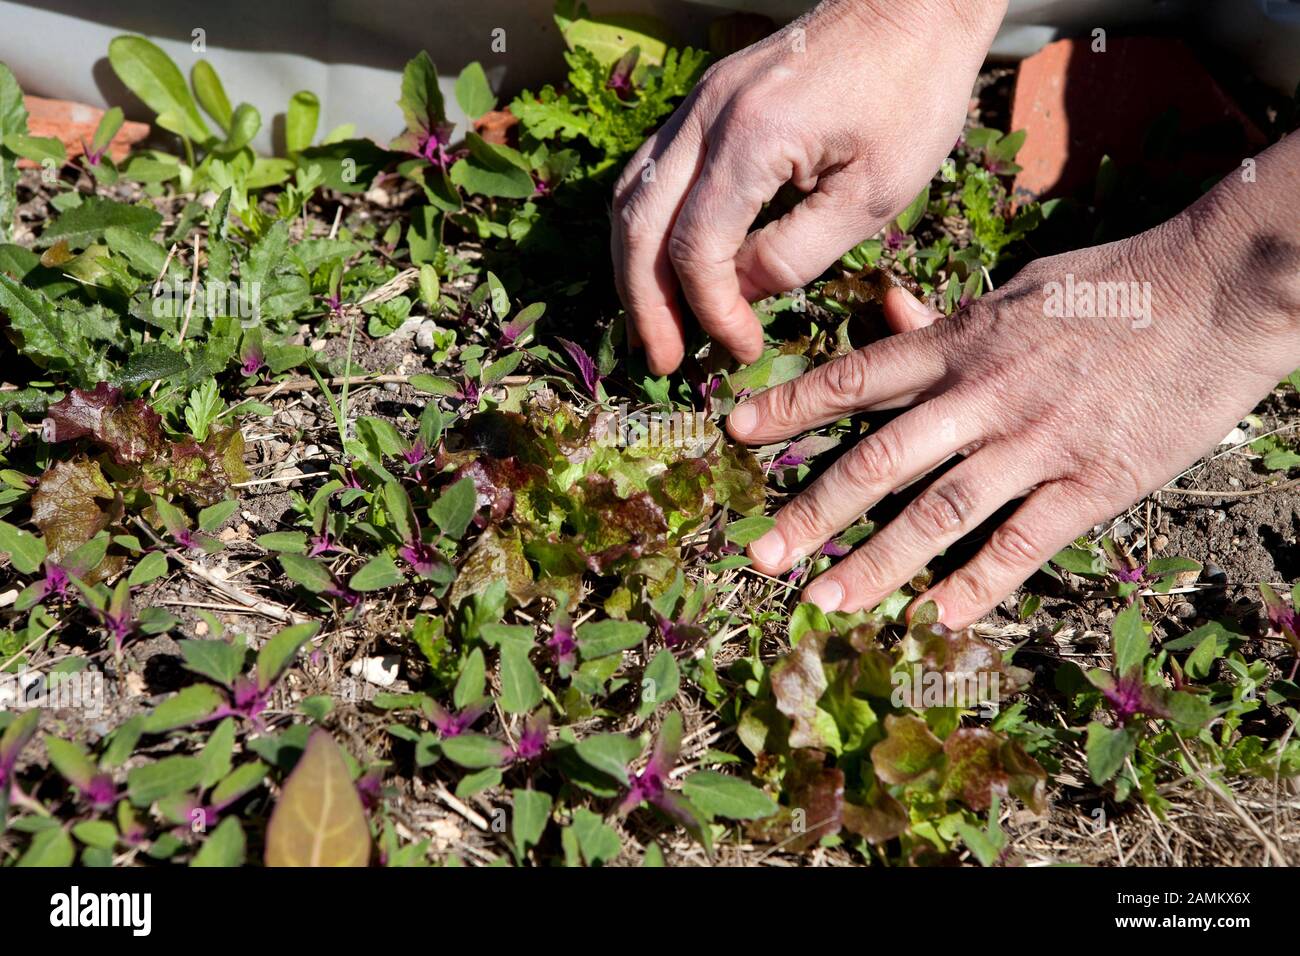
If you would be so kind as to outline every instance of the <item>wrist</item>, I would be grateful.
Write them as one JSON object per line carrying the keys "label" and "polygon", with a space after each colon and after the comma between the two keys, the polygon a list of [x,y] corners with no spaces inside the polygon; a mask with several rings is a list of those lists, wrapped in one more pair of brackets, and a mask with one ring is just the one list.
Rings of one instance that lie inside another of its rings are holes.
{"label": "wrist", "polygon": [[913,0],[903,5],[894,0],[823,0],[814,12],[841,12],[855,20],[862,29],[879,31],[883,25],[932,42],[949,42],[955,37],[978,43],[981,58],[985,55],[1007,11],[1008,0]]}
{"label": "wrist", "polygon": [[1236,338],[1244,352],[1279,379],[1300,367],[1300,137],[1290,137],[1227,175],[1220,183],[1176,219],[1183,220],[1176,231],[1189,252],[1197,258],[1207,279],[1204,289],[1193,292],[1205,297],[1223,334]]}

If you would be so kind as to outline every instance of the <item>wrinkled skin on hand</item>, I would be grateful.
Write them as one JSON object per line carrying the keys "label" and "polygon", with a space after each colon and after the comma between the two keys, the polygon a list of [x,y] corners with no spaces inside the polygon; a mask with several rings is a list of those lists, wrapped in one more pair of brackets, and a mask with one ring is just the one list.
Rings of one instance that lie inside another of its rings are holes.
{"label": "wrinkled skin on hand", "polygon": [[[961,131],[970,90],[1005,7],[1005,0],[917,0],[905,5],[859,0],[829,0],[776,34],[715,64],[669,121],[645,143],[629,163],[615,188],[612,239],[615,278],[635,337],[644,344],[649,365],[657,375],[673,371],[683,358],[683,313],[679,290],[702,327],[741,361],[752,362],[762,353],[762,333],[748,303],[811,282],[847,249],[876,232],[914,198],[948,154]],[[752,234],[748,231],[765,203],[787,182],[810,194],[788,214]]]}
{"label": "wrinkled skin on hand", "polygon": [[[1009,518],[990,533],[974,557],[922,596],[937,603],[943,623],[957,628],[977,620],[1072,539],[1169,481],[1217,442],[1300,362],[1300,236],[1295,236],[1295,211],[1239,186],[1218,189],[1165,225],[1124,241],[1036,261],[1001,288],[948,318],[940,318],[899,289],[886,298],[886,314],[896,334],[766,392],[732,412],[727,428],[739,441],[768,444],[863,410],[909,409],[849,450],[812,485],[778,512],[776,527],[749,547],[757,568],[773,575],[785,571],[885,496],[957,454],[964,456],[861,547],[811,584],[804,596],[826,610],[871,608],[1009,501],[1026,496]],[[1069,274],[1078,282],[1150,283],[1151,321],[1140,318],[1052,318],[1044,308],[1052,284]],[[1279,144],[1257,160],[1280,197],[1300,197],[1300,140]]]}
{"label": "wrinkled skin on hand", "polygon": [[[1163,226],[1129,240],[1036,262],[1000,289],[945,320],[897,289],[886,298],[886,315],[897,334],[765,393],[733,411],[727,428],[738,441],[767,444],[864,410],[909,409],[857,445],[777,515],[777,527],[749,547],[757,568],[775,575],[791,567],[881,499],[955,455],[964,456],[856,552],[811,584],[804,596],[828,610],[870,608],[1009,501],[1026,498],[969,562],[927,592],[950,628],[978,619],[1073,538],[1169,480],[1217,441],[1300,361],[1300,137],[1294,135],[1258,157],[1258,179],[1247,185],[1231,175],[1201,202]],[[904,6],[871,0],[829,0],[785,30],[716,64],[678,111],[631,160],[615,190],[612,250],[618,290],[654,373],[671,372],[683,359],[683,305],[740,361],[755,361],[762,351],[763,335],[748,302],[811,282],[845,250],[882,227],[924,186],[960,132],[970,87],[1006,6],[1005,0],[917,0]],[[1148,283],[1151,317],[1051,318],[1045,305],[1049,283],[1064,283],[1068,274],[1078,281]],[[788,215],[750,233],[763,204],[786,182],[809,193]]]}

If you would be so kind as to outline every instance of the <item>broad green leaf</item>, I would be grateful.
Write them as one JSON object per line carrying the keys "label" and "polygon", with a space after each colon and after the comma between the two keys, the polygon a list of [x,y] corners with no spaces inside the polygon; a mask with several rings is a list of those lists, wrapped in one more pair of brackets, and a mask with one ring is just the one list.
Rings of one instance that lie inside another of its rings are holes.
{"label": "broad green leaf", "polygon": [[1097,576],[1105,572],[1101,554],[1071,546],[1064,549],[1051,558],[1051,563],[1067,571],[1077,574],[1088,576]]}
{"label": "broad green leaf", "polygon": [[242,103],[234,109],[229,134],[225,141],[215,147],[215,152],[228,156],[237,153],[248,145],[261,129],[262,118],[259,111],[250,104]]}
{"label": "broad green leaf", "polygon": [[129,586],[136,587],[149,583],[167,574],[168,568],[168,559],[165,553],[160,551],[154,551],[146,554],[131,571],[128,580]]}
{"label": "broad green leaf", "polygon": [[1112,627],[1112,640],[1115,674],[1124,676],[1141,667],[1150,653],[1150,640],[1142,621],[1139,605],[1135,603],[1130,605],[1115,616]]}
{"label": "broad green leaf", "polygon": [[231,868],[243,866],[246,856],[246,838],[238,818],[232,816],[224,819],[208,837],[190,863],[191,867],[210,867]]}
{"label": "broad green leaf", "polygon": [[242,797],[260,785],[265,778],[268,769],[266,764],[259,760],[254,760],[235,768],[216,785],[210,795],[210,803],[219,806],[224,806]]}
{"label": "broad green leaf", "polygon": [[267,641],[258,654],[256,669],[259,689],[265,690],[271,686],[291,663],[298,651],[320,631],[320,621],[307,621],[284,628]]}
{"label": "broad green leaf", "polygon": [[266,830],[265,864],[274,867],[363,867],[368,865],[371,851],[371,836],[364,809],[352,780],[343,751],[325,730],[317,729],[311,734],[301,758],[285,782]]}
{"label": "broad green leaf", "polygon": [[542,700],[543,691],[539,678],[529,658],[527,649],[514,643],[502,645],[500,653],[501,706],[509,713],[519,714],[531,712]]}
{"label": "broad green leaf", "polygon": [[627,785],[629,778],[627,768],[641,753],[642,748],[639,742],[622,734],[610,733],[603,733],[584,738],[578,742],[575,748],[577,754],[587,764]]}
{"label": "broad green leaf", "polygon": [[648,627],[641,622],[605,619],[598,621],[584,623],[575,629],[580,653],[585,660],[591,660],[618,653],[639,645],[648,634]]}
{"label": "broad green leaf", "polygon": [[236,733],[235,721],[233,717],[225,717],[209,736],[198,756],[204,767],[203,777],[200,782],[200,788],[207,789],[215,785],[229,773],[231,769]]}
{"label": "broad green leaf", "polygon": [[281,553],[278,559],[287,577],[312,593],[321,593],[334,587],[334,579],[324,564],[317,560],[294,553]]}
{"label": "broad green leaf", "polygon": [[898,216],[895,221],[895,225],[902,233],[910,233],[924,216],[930,197],[930,188],[928,184]]}
{"label": "broad green leaf", "polygon": [[688,775],[683,782],[683,792],[694,805],[706,814],[737,820],[759,819],[772,815],[778,809],[776,803],[762,790],[739,778],[711,771],[705,770]]}
{"label": "broad green leaf", "polygon": [[432,131],[437,124],[445,121],[445,111],[437,69],[427,52],[422,51],[404,66],[399,104],[403,112],[409,132]]}
{"label": "broad green leaf", "polygon": [[175,695],[163,701],[146,716],[142,728],[145,733],[155,734],[192,725],[212,715],[224,701],[216,688],[207,684],[195,684],[181,690]]}
{"label": "broad green leaf", "polygon": [[647,717],[659,706],[672,700],[677,694],[680,684],[680,674],[676,660],[669,649],[664,648],[659,651],[645,670],[641,683],[641,702],[637,712],[639,717]]}
{"label": "broad green leaf", "polygon": [[225,686],[230,686],[242,671],[245,652],[242,644],[235,645],[220,639],[179,640],[178,645],[187,669],[207,677]]}
{"label": "broad green leaf", "polygon": [[304,90],[295,93],[291,96],[287,112],[285,129],[286,149],[291,157],[310,146],[316,135],[320,112],[320,103],[318,97],[312,92]]}
{"label": "broad green leaf", "polygon": [[105,153],[124,124],[125,118],[123,110],[119,107],[113,106],[105,111],[97,125],[96,130],[91,142],[91,148],[101,153]]}
{"label": "broad green leaf", "polygon": [[430,508],[430,515],[441,531],[450,538],[459,540],[473,519],[477,506],[478,498],[474,480],[470,477],[464,477],[445,490]]}
{"label": "broad green leaf", "polygon": [[[12,72],[4,63],[0,63],[0,143],[6,135],[28,133],[28,115],[24,102],[22,90]],[[17,188],[18,178],[17,159],[12,152],[0,145],[0,243],[7,243],[10,238],[17,208]]]}
{"label": "broad green leaf", "polygon": [[417,374],[410,377],[409,384],[417,390],[426,393],[445,396],[454,396],[459,394],[461,388],[456,383],[448,379],[426,374]]}
{"label": "broad green leaf", "polygon": [[494,622],[487,622],[482,625],[479,631],[479,635],[488,646],[501,648],[507,646],[513,646],[521,648],[526,651],[531,650],[535,643],[535,633],[532,627],[525,625],[507,625]]}
{"label": "broad green leaf", "polygon": [[1196,647],[1186,660],[1184,669],[1188,677],[1194,680],[1202,680],[1210,675],[1214,662],[1222,656],[1222,652],[1219,637],[1214,634],[1208,634]]}
{"label": "broad green leaf", "polygon": [[486,684],[486,667],[484,655],[480,648],[475,648],[463,662],[453,693],[453,704],[458,709],[462,709],[483,697]]}
{"label": "broad green leaf", "polygon": [[158,115],[158,124],[184,137],[200,143],[210,139],[211,132],[200,115],[179,68],[164,51],[143,36],[117,36],[109,45],[109,61],[120,80]]}
{"label": "broad green leaf", "polygon": [[44,542],[38,537],[7,522],[0,521],[0,552],[7,553],[14,568],[22,574],[33,574],[39,571],[46,554]]}
{"label": "broad green leaf", "polygon": [[238,510],[239,504],[238,499],[228,499],[205,508],[199,512],[198,521],[199,528],[205,532],[214,532],[229,518]]}
{"label": "broad green leaf", "polygon": [[78,330],[57,313],[52,303],[38,290],[26,287],[0,271],[0,310],[7,318],[10,331],[17,334],[19,350],[43,367],[71,372],[79,379],[86,379],[85,368],[91,362],[92,351]]}
{"label": "broad green leaf", "polygon": [[71,831],[78,841],[88,846],[111,851],[116,846],[118,834],[117,828],[111,822],[104,820],[86,820],[73,825]]}
{"label": "broad green leaf", "polygon": [[507,761],[509,754],[506,745],[492,737],[474,733],[465,733],[441,741],[441,747],[444,755],[453,762],[464,768],[474,770],[501,766]]}
{"label": "broad green leaf", "polygon": [[553,803],[551,795],[543,791],[528,789],[515,789],[512,793],[512,835],[516,849],[521,855],[527,852],[528,848],[538,843],[549,819]]}
{"label": "broad green leaf", "polygon": [[66,162],[66,150],[61,140],[55,137],[39,137],[22,134],[6,134],[2,141],[4,147],[21,158],[43,165],[48,161],[56,167],[61,166]]}
{"label": "broad green leaf", "polygon": [[52,245],[61,240],[66,241],[71,248],[81,248],[105,236],[111,227],[121,227],[147,236],[152,234],[162,222],[162,216],[152,208],[124,203],[92,196],[61,215],[45,229],[39,241],[42,246]]}
{"label": "broad green leaf", "polygon": [[138,767],[130,771],[127,778],[128,794],[132,804],[138,807],[146,807],[163,798],[191,790],[198,786],[203,776],[204,765],[197,757],[183,756],[170,756],[155,762]]}
{"label": "broad green leaf", "polygon": [[403,583],[404,577],[391,557],[387,555],[379,555],[368,562],[352,575],[348,582],[351,589],[362,592],[379,590]]}
{"label": "broad green leaf", "polygon": [[231,128],[233,112],[230,102],[223,85],[214,67],[206,60],[201,59],[196,62],[191,70],[191,84],[199,104],[225,133],[229,134]]}
{"label": "broad green leaf", "polygon": [[482,66],[478,61],[473,61],[462,70],[457,79],[455,86],[456,100],[469,119],[477,119],[493,109],[496,104],[496,98],[492,91]]}
{"label": "broad green leaf", "polygon": [[574,813],[573,822],[569,829],[576,837],[577,844],[583,858],[589,866],[597,866],[615,859],[621,851],[622,845],[617,831],[604,822],[600,816],[586,808],[580,808]]}
{"label": "broad green leaf", "polygon": [[1138,730],[1132,727],[1111,728],[1094,721],[1088,725],[1086,747],[1088,768],[1092,781],[1099,786],[1107,782],[1119,772],[1128,756],[1133,752],[1137,744]]}
{"label": "broad green leaf", "polygon": [[97,768],[81,745],[48,734],[45,739],[46,751],[52,765],[67,781],[80,788],[85,788],[97,774]]}
{"label": "broad green leaf", "polygon": [[68,833],[61,827],[54,827],[37,832],[27,850],[15,866],[22,867],[50,867],[65,868],[71,866],[75,858],[76,849]]}
{"label": "broad green leaf", "polygon": [[473,195],[496,198],[526,199],[534,194],[535,184],[525,162],[518,152],[507,147],[488,143],[474,133],[468,133],[466,140],[471,155],[457,161],[451,168],[449,174],[452,182]]}
{"label": "broad green leaf", "polygon": [[641,61],[653,65],[661,64],[669,48],[670,29],[664,22],[653,16],[636,14],[620,14],[595,17],[588,15],[571,18],[555,15],[566,44],[571,50],[580,47],[586,49],[604,66],[610,66],[635,46],[639,51]]}
{"label": "broad green leaf", "polygon": [[730,523],[726,527],[726,539],[732,543],[743,547],[756,540],[775,526],[776,522],[772,517],[758,515],[741,519]]}
{"label": "broad green leaf", "polygon": [[[258,545],[269,551],[287,553],[297,555],[305,555],[308,548],[308,541],[307,536],[304,532],[296,531],[287,531],[283,532],[273,532],[259,536],[256,540]],[[313,580],[319,580],[319,576],[313,575]]]}
{"label": "broad green leaf", "polygon": [[401,540],[408,543],[417,541],[419,537],[419,526],[411,500],[405,488],[398,482],[394,480],[385,483],[382,489],[385,510],[392,520],[393,528]]}

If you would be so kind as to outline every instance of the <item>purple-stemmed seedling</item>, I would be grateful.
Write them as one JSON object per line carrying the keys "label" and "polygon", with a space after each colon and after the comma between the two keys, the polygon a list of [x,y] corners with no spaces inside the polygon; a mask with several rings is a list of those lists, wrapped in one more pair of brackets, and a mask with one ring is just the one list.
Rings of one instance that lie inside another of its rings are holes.
{"label": "purple-stemmed seedling", "polygon": [[586,390],[594,400],[598,400],[598,389],[601,378],[594,361],[576,342],[563,338],[558,339],[577,367],[583,384]]}

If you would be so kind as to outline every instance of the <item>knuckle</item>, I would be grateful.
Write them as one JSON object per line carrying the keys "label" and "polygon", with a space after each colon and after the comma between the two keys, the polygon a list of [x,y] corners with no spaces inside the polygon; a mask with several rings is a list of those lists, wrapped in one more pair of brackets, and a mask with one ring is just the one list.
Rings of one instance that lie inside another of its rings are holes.
{"label": "knuckle", "polygon": [[1136,460],[1127,450],[1119,447],[1111,447],[1105,456],[1098,459],[1094,466],[1101,471],[1099,484],[1100,488],[1107,489],[1111,498],[1121,497],[1126,501],[1139,499],[1146,491],[1141,469]]}
{"label": "knuckle", "polygon": [[667,250],[670,261],[676,266],[691,268],[698,265],[704,260],[701,254],[702,245],[693,227],[679,225],[668,238]]}
{"label": "knuckle", "polygon": [[952,595],[954,599],[950,599],[945,595],[943,602],[945,607],[957,606],[981,609],[990,607],[997,603],[997,598],[990,589],[985,578],[974,573],[966,567],[962,567],[949,574],[942,584],[944,591]]}
{"label": "knuckle", "polygon": [[955,532],[961,532],[967,529],[975,512],[975,504],[967,485],[958,481],[945,481],[927,489],[915,499],[911,506],[912,522],[925,537],[946,537]]}
{"label": "knuckle", "polygon": [[895,430],[887,427],[877,432],[870,433],[855,447],[853,459],[850,465],[850,472],[855,479],[865,485],[890,488],[897,483],[902,459],[902,450]]}
{"label": "knuckle", "polygon": [[644,234],[646,222],[646,218],[642,203],[636,201],[634,193],[633,197],[616,202],[614,211],[617,217],[620,230],[625,239],[633,239]]}
{"label": "knuckle", "polygon": [[824,376],[827,390],[833,395],[854,396],[861,394],[867,389],[869,375],[868,370],[869,361],[865,349],[859,349],[828,364]]}
{"label": "knuckle", "polygon": [[870,592],[890,585],[886,570],[875,553],[875,549],[868,547],[862,547],[855,552],[849,561],[848,580],[852,581],[860,593]]}
{"label": "knuckle", "polygon": [[785,384],[764,392],[759,399],[768,419],[779,425],[783,425],[801,421],[804,401],[801,397],[802,390],[789,384]]}
{"label": "knuckle", "polygon": [[813,489],[795,498],[782,509],[781,515],[784,520],[783,538],[794,548],[801,542],[817,538],[830,529],[832,522],[820,489]]}
{"label": "knuckle", "polygon": [[1026,530],[1017,521],[1007,521],[997,528],[990,537],[987,546],[991,557],[1001,565],[1007,567],[1035,567],[1044,560],[1043,549],[1036,537]]}
{"label": "knuckle", "polygon": [[775,234],[769,233],[760,238],[753,248],[751,268],[770,281],[771,284],[782,289],[795,289],[804,284],[805,278],[785,260],[777,246]]}

